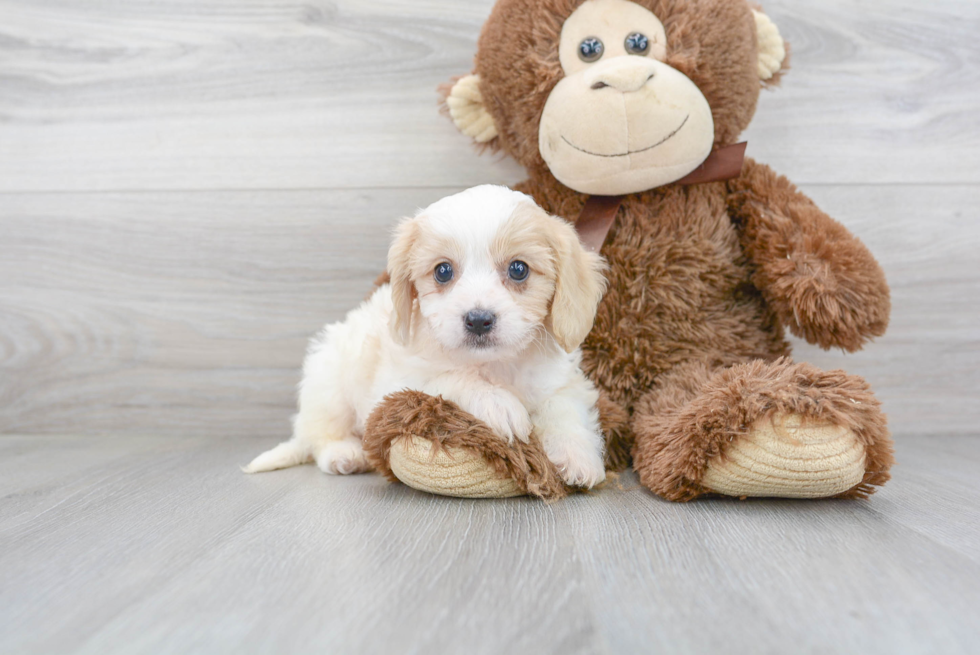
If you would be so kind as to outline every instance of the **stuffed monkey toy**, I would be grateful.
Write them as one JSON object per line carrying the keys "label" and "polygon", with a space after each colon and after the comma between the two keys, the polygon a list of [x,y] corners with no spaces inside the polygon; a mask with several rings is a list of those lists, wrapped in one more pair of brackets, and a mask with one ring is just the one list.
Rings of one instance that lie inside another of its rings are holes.
{"label": "stuffed monkey toy", "polygon": [[[546,211],[574,222],[585,245],[599,249],[609,264],[608,288],[583,351],[583,368],[604,394],[599,408],[607,436],[607,467],[621,470],[631,461],[643,485],[666,500],[685,501],[709,494],[803,498],[867,496],[888,480],[893,448],[879,403],[863,378],[792,361],[784,330],[822,347],[855,351],[886,330],[890,308],[889,290],[880,266],[862,243],[771,168],[743,157],[738,137],[750,122],[762,88],[776,84],[787,67],[787,49],[773,22],[742,0],[498,0],[480,36],[474,71],[449,87],[445,103],[457,127],[481,146],[511,155],[526,168],[528,179],[516,188],[532,196]],[[556,499],[570,490],[537,444],[506,443],[450,402],[407,391],[388,397],[370,419],[364,443],[377,470],[416,488],[447,495],[497,497],[527,494]]]}

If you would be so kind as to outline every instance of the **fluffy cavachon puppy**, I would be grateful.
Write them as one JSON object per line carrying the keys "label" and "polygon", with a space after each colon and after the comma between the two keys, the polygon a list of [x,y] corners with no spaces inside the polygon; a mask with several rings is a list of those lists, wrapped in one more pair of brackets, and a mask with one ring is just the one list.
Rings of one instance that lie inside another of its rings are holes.
{"label": "fluffy cavachon puppy", "polygon": [[[888,480],[893,448],[879,403],[862,378],[791,361],[785,329],[819,346],[854,351],[885,331],[890,312],[889,290],[879,265],[859,240],[769,167],[740,157],[730,174],[718,174],[753,115],[762,88],[776,83],[786,69],[787,51],[778,31],[765,15],[739,0],[499,0],[482,31],[473,72],[451,85],[446,104],[458,128],[484,147],[505,152],[525,166],[529,178],[518,186],[546,211],[582,225],[596,217],[591,204],[600,199],[611,221],[589,231],[609,264],[608,289],[583,349],[583,368],[607,398],[603,421],[610,438],[609,465],[619,468],[631,459],[642,483],[664,499],[688,500],[707,494],[790,497],[865,496]],[[434,397],[403,393],[389,398],[377,412],[367,434],[376,466],[390,475],[389,462],[406,440],[425,438],[473,466],[513,480],[523,491],[547,497],[563,494],[534,451],[500,449],[491,444],[484,426],[458,407]],[[425,475],[438,475],[438,463],[421,458],[405,482],[425,488]]]}
{"label": "fluffy cavachon puppy", "polygon": [[448,399],[491,428],[500,447],[514,441],[527,443],[532,432],[566,485],[589,488],[604,479],[603,438],[599,428],[598,393],[580,369],[580,344],[589,331],[605,284],[600,257],[583,249],[572,226],[538,208],[528,196],[503,187],[481,186],[442,199],[400,223],[388,256],[390,279],[341,322],[328,325],[311,344],[305,362],[292,438],[261,455],[244,469],[251,474],[314,461],[324,473],[347,474],[370,470],[361,439],[370,413],[389,394],[407,389]]}

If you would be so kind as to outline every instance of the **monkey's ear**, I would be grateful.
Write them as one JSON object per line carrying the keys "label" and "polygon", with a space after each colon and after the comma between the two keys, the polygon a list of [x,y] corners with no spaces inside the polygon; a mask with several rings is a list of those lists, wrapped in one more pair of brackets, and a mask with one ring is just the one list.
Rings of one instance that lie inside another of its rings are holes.
{"label": "monkey's ear", "polygon": [[479,87],[480,79],[478,75],[470,74],[459,78],[450,88],[445,100],[450,116],[459,130],[466,135],[471,137],[479,144],[490,144],[498,135],[496,126],[484,103],[482,94]]}
{"label": "monkey's ear", "polygon": [[779,77],[788,67],[788,46],[782,38],[776,25],[763,12],[752,9],[755,20],[758,48],[758,72],[760,79],[765,86],[778,83]]}

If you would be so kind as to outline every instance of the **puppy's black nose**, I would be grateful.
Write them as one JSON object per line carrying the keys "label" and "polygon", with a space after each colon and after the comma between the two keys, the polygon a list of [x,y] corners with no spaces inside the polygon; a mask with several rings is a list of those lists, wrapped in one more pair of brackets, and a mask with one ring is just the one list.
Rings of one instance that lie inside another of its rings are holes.
{"label": "puppy's black nose", "polygon": [[477,335],[482,335],[488,333],[493,328],[496,317],[494,313],[486,310],[476,309],[467,313],[464,320],[467,331]]}

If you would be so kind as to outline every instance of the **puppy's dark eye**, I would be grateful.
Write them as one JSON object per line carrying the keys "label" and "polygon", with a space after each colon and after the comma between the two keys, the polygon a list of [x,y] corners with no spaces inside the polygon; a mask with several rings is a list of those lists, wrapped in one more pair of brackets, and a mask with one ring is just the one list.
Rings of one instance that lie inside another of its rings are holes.
{"label": "puppy's dark eye", "polygon": [[581,60],[587,62],[594,62],[601,58],[604,48],[602,41],[595,37],[586,37],[580,44],[578,48],[578,55]]}
{"label": "puppy's dark eye", "polygon": [[641,33],[636,32],[627,36],[624,43],[625,50],[630,54],[639,55],[645,54],[649,48],[649,41],[647,37]]}
{"label": "puppy's dark eye", "polygon": [[516,260],[511,262],[508,269],[508,275],[511,280],[519,282],[526,280],[530,271],[529,266],[523,261]]}
{"label": "puppy's dark eye", "polygon": [[454,273],[451,263],[446,262],[442,262],[435,267],[434,273],[434,277],[437,282],[441,284],[445,284],[452,280]]}

